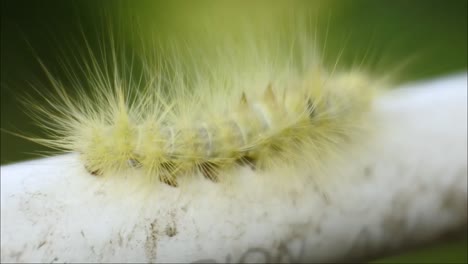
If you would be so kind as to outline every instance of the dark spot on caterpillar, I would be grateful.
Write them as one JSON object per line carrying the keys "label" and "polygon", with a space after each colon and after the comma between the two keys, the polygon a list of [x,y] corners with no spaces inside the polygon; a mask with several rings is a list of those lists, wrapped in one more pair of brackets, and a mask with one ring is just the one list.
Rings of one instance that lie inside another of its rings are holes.
{"label": "dark spot on caterpillar", "polygon": [[92,175],[95,176],[100,176],[102,175],[102,171],[98,169],[94,170],[91,170],[89,167],[85,166],[86,171]]}
{"label": "dark spot on caterpillar", "polygon": [[307,101],[307,109],[309,114],[309,118],[312,119],[315,117],[315,109],[316,107],[311,99],[309,98]]}
{"label": "dark spot on caterpillar", "polygon": [[256,159],[254,157],[248,156],[243,156],[237,160],[237,163],[242,165],[244,166],[248,166],[253,170],[257,169],[256,168]]}
{"label": "dark spot on caterpillar", "polygon": [[[98,169],[93,170],[86,165],[84,167],[86,171],[90,174],[94,176],[100,176],[102,175],[102,171]],[[82,155],[83,155],[83,152],[79,151],[79,154]]]}
{"label": "dark spot on caterpillar", "polygon": [[169,162],[164,162],[160,164],[161,168],[165,169],[160,173],[163,173],[159,176],[159,180],[164,183],[173,187],[178,187],[178,184],[174,176],[173,176],[175,172],[175,165],[173,162],[167,161]]}
{"label": "dark spot on caterpillar", "polygon": [[219,180],[218,176],[217,175],[217,165],[213,163],[209,162],[205,162],[198,165],[198,167],[200,171],[203,175],[206,178],[214,182],[218,182]]}
{"label": "dark spot on caterpillar", "polygon": [[160,174],[159,179],[160,181],[172,187],[178,187],[178,184],[174,177],[171,176],[161,175]]}
{"label": "dark spot on caterpillar", "polygon": [[142,166],[141,162],[138,161],[140,160],[134,159],[129,159],[127,162],[128,166],[132,168],[140,168]]}

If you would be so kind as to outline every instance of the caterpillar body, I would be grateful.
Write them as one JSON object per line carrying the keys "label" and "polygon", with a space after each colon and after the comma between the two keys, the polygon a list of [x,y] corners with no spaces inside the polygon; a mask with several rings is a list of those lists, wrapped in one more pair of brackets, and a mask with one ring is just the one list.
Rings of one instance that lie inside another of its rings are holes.
{"label": "caterpillar body", "polygon": [[[191,75],[184,70],[183,62],[171,61],[166,66],[156,63],[151,64],[137,77],[124,78],[115,65],[110,72],[97,67],[95,58],[85,67],[91,92],[84,92],[79,83],[74,83],[78,92],[77,101],[67,94],[63,85],[46,70],[56,92],[46,99],[51,105],[47,107],[32,103],[33,114],[50,133],[50,138],[35,140],[48,146],[71,152],[78,152],[85,168],[92,175],[112,175],[121,172],[142,171],[151,181],[155,179],[177,187],[179,178],[189,175],[202,175],[215,182],[222,180],[224,172],[244,166],[260,170],[274,169],[276,165],[299,163],[303,166],[319,167],[322,160],[335,153],[345,144],[349,143],[362,125],[370,108],[377,81],[356,70],[328,73],[307,41],[302,45],[289,47],[295,53],[284,56],[285,51],[272,49],[273,45],[250,47],[247,53],[236,46],[228,45],[215,64],[211,60],[205,68],[196,65],[195,73]],[[164,74],[171,71],[173,75],[168,77]],[[112,50],[112,59],[118,56]]]}

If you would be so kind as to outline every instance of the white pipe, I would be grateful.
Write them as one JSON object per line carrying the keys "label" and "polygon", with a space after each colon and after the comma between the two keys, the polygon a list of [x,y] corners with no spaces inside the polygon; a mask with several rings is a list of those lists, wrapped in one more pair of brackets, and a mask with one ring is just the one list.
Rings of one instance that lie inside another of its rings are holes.
{"label": "white pipe", "polygon": [[15,164],[1,167],[1,262],[207,262],[232,263],[257,261],[264,262],[297,262],[348,261],[352,259],[364,259],[397,249],[433,240],[450,231],[467,227],[467,73],[451,77],[410,85],[389,92],[378,99],[373,113],[378,129],[359,153],[349,155],[348,159],[336,166],[333,184],[312,183],[292,188],[265,187],[265,178],[247,168],[238,172],[237,178],[228,188],[223,184],[197,179],[189,183],[187,188],[166,186],[146,187],[138,191],[117,181],[106,181],[89,175],[79,164],[75,155],[65,155]]}

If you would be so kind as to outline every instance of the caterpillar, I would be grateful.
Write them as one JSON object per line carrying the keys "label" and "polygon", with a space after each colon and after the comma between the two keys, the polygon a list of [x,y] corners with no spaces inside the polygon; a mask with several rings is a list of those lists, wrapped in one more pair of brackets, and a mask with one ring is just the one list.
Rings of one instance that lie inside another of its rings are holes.
{"label": "caterpillar", "polygon": [[[79,153],[81,162],[91,176],[109,176],[124,172],[140,171],[152,182],[156,180],[177,188],[179,179],[191,175],[201,175],[214,182],[222,181],[227,171],[242,167],[254,170],[270,170],[279,165],[297,164],[301,166],[320,167],[321,162],[337,152],[358,135],[372,104],[372,97],[381,83],[358,69],[343,71],[326,69],[306,34],[298,29],[296,40],[282,45],[278,36],[258,41],[246,41],[247,45],[227,43],[214,60],[195,52],[190,63],[176,55],[166,62],[159,59],[152,60],[148,54],[142,57],[141,73],[133,72],[133,64],[124,61],[118,64],[119,54],[113,49],[101,58],[112,58],[111,68],[100,67],[96,57],[81,66],[88,79],[86,84],[71,82],[78,95],[74,98],[69,95],[65,86],[42,64],[52,84],[54,93],[45,95],[47,106],[28,101],[32,114],[49,133],[49,138],[33,139],[47,146],[63,151]],[[195,70],[187,70],[187,65],[194,66]],[[127,78],[124,72],[131,72]]]}

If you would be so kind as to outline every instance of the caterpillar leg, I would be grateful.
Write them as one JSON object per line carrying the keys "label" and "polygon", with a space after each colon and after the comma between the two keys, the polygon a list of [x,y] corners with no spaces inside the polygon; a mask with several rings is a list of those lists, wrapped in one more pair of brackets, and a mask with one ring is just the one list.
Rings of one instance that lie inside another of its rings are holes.
{"label": "caterpillar leg", "polygon": [[206,178],[214,182],[219,182],[219,180],[217,166],[216,164],[208,162],[206,162],[199,165],[198,166],[198,167],[200,171],[203,175]]}

